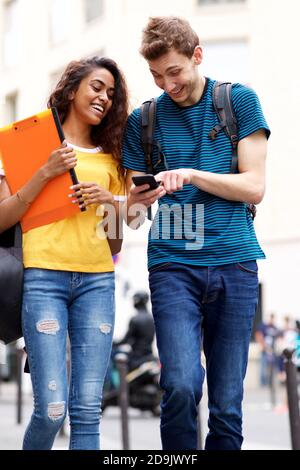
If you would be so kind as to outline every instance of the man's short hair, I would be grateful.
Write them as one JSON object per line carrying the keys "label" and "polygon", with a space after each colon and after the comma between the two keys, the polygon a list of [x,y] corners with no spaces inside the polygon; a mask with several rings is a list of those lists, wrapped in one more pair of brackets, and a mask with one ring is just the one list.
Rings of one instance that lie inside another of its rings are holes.
{"label": "man's short hair", "polygon": [[165,17],[150,17],[148,23],[143,31],[142,42],[140,50],[141,55],[147,60],[155,60],[163,55],[173,48],[178,52],[190,58],[192,57],[196,46],[199,46],[199,37],[191,27],[188,21],[182,18],[171,16]]}

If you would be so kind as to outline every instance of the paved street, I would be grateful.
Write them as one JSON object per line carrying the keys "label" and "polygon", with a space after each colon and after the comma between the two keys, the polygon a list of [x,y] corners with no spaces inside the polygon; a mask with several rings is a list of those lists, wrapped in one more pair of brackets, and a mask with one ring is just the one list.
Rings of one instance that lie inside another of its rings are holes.
{"label": "paved street", "polygon": [[[272,409],[270,402],[270,395],[268,389],[255,389],[251,388],[245,392],[244,409],[244,432],[245,436],[244,449],[264,450],[290,449],[290,441],[288,415],[284,408],[284,389],[282,386],[277,393],[278,406]],[[21,426],[16,424],[16,384],[3,382],[0,387],[0,449],[20,449],[24,430],[31,413],[31,397],[28,391],[24,395],[23,418]],[[130,447],[134,450],[142,449],[147,450],[153,450],[160,449],[159,428],[159,418],[155,418],[146,412],[142,413],[137,410],[129,409],[130,421]],[[111,407],[105,410],[102,422],[102,450],[113,450],[122,449],[120,414],[118,408]],[[204,396],[201,412],[203,436],[206,432],[207,413],[205,404],[206,396]],[[55,449],[68,449],[68,436],[56,438]]]}

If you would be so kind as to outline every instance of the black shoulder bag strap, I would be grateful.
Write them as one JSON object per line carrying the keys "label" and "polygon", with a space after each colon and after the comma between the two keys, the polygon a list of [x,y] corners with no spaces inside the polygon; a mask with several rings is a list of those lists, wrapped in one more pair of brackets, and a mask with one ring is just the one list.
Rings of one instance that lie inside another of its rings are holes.
{"label": "black shoulder bag strap", "polygon": [[[141,141],[144,154],[147,171],[147,174],[153,174],[154,172],[152,160],[153,148],[155,143],[154,140],[155,125],[156,119],[156,102],[155,98],[153,98],[144,102],[141,106]],[[147,216],[150,221],[152,220],[152,210],[151,205],[147,211]]]}
{"label": "black shoulder bag strap", "polygon": [[[231,173],[238,173],[238,157],[237,153],[238,139],[238,124],[232,104],[232,84],[229,82],[216,82],[213,87],[213,102],[214,108],[219,120],[219,122],[212,130],[208,136],[214,141],[220,131],[224,131],[230,140],[232,148]],[[256,212],[256,208],[254,204],[249,204],[248,209],[251,215],[252,219],[254,219]]]}
{"label": "black shoulder bag strap", "polygon": [[144,102],[141,106],[141,139],[142,147],[144,152],[145,160],[146,165],[148,174],[153,174],[153,169],[152,156],[154,144],[154,138],[156,115],[156,101],[154,98]]}

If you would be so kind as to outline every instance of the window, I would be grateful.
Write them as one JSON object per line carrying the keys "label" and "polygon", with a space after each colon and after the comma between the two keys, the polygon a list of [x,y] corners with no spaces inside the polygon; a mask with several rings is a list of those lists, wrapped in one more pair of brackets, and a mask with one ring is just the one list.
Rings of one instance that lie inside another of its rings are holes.
{"label": "window", "polygon": [[198,1],[198,5],[218,4],[233,3],[243,3],[247,0],[196,0]]}
{"label": "window", "polygon": [[102,49],[98,49],[97,51],[90,53],[86,56],[86,58],[99,57],[104,57],[105,55],[105,51],[102,47]]}
{"label": "window", "polygon": [[53,92],[64,71],[65,68],[64,67],[60,69],[59,69],[51,74],[49,78],[49,94]]}
{"label": "window", "polygon": [[230,41],[203,43],[203,49],[204,55],[203,57],[202,68],[204,75],[217,80],[228,80],[234,82],[239,82],[245,84],[249,84],[250,78],[250,65],[249,49],[247,41],[243,40],[237,41]]}
{"label": "window", "polygon": [[5,119],[4,125],[6,125],[16,121],[18,118],[18,95],[17,93],[13,93],[6,96],[5,101],[5,111],[4,115]]}
{"label": "window", "polygon": [[19,7],[17,0],[9,0],[4,3],[3,26],[3,48],[4,46],[3,55],[4,65],[7,67],[15,66],[20,62],[21,56],[21,43],[22,45],[21,36],[22,32],[21,29],[22,25],[18,7]]}
{"label": "window", "polygon": [[99,17],[103,14],[103,0],[84,0],[85,4],[85,14],[86,22],[89,22]]}
{"label": "window", "polygon": [[71,20],[70,22],[71,4],[71,0],[51,0],[50,9],[50,32],[51,36],[50,38],[52,43],[56,44],[66,39],[68,36],[70,30]]}

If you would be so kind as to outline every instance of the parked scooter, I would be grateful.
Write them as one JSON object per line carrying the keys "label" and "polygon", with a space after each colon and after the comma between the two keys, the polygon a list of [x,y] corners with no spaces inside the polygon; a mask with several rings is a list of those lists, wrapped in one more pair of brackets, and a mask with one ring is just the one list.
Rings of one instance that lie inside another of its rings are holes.
{"label": "parked scooter", "polygon": [[[129,406],[143,411],[150,410],[154,416],[160,416],[160,404],[162,393],[159,383],[160,373],[160,365],[159,360],[152,355],[140,359],[140,363],[128,372],[126,378],[128,386],[128,398]],[[102,402],[102,412],[109,406],[119,406],[119,400],[120,377],[116,362],[117,353],[125,353],[130,359],[130,345],[113,345],[113,350],[111,358],[111,363],[107,375],[104,387]]]}

